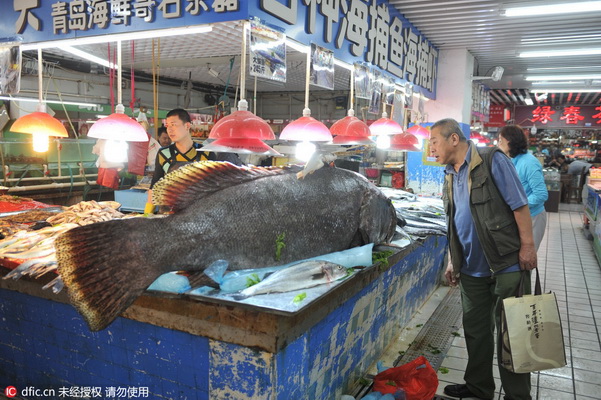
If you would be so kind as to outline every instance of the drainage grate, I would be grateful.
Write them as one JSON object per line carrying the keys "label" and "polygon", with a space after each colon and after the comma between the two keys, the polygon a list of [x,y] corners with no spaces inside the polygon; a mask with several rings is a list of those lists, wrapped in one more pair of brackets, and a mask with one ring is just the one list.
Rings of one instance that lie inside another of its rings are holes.
{"label": "drainage grate", "polygon": [[[422,355],[426,357],[436,372],[439,369],[454,339],[453,332],[457,332],[461,325],[462,308],[461,306],[460,289],[451,287],[447,294],[422,328],[408,349],[399,357],[395,361],[392,365],[397,366],[410,361]],[[373,384],[372,383],[359,387],[353,394],[356,399],[360,399],[371,391]],[[448,399],[447,397],[436,395],[433,400],[441,400]],[[368,375],[367,377],[373,379],[373,376]]]}
{"label": "drainage grate", "polygon": [[445,297],[430,317],[408,349],[399,357],[395,361],[394,366],[402,365],[403,363],[408,362],[422,355],[426,357],[434,369],[438,370],[451,346],[454,338],[453,333],[457,331],[461,326],[462,309],[461,305],[460,290],[457,288],[451,288]]}

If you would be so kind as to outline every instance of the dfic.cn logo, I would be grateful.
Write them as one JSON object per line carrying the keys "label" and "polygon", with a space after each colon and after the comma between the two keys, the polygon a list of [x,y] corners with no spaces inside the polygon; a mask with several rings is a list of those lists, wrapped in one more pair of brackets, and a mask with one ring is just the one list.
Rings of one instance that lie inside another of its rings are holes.
{"label": "dfic.cn logo", "polygon": [[16,396],[17,395],[17,391],[16,387],[12,386],[7,386],[9,387],[6,387],[4,392],[7,397],[12,398]]}

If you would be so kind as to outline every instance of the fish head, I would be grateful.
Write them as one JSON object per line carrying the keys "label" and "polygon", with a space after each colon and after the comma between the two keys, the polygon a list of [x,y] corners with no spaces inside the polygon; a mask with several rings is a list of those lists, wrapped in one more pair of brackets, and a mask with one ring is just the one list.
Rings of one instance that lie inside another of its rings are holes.
{"label": "fish head", "polygon": [[321,268],[323,273],[327,278],[329,282],[335,281],[344,277],[348,275],[347,268],[339,264],[328,262],[324,262]]}

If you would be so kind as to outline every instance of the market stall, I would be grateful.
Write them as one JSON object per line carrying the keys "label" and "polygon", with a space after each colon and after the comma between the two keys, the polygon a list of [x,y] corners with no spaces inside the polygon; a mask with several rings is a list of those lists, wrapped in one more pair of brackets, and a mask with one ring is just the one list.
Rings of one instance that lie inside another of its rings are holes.
{"label": "market stall", "polygon": [[[0,279],[0,312],[3,322],[0,361],[5,372],[1,383],[19,388],[34,385],[38,389],[67,390],[75,397],[86,391],[97,390],[109,397],[112,390],[128,390],[132,393],[147,393],[150,398],[230,398],[245,399],[336,398],[352,389],[372,363],[376,362],[386,348],[438,285],[446,249],[446,239],[442,236],[424,235],[401,247],[378,247],[377,251],[390,250],[392,255],[380,262],[359,270],[312,301],[297,307],[292,312],[211,297],[150,291],[141,296],[127,311],[107,328],[98,332],[91,332],[82,318],[70,304],[64,291],[57,293],[41,289],[56,277],[52,272],[39,278]],[[0,274],[5,277],[15,265],[3,259],[5,267],[0,268]]]}

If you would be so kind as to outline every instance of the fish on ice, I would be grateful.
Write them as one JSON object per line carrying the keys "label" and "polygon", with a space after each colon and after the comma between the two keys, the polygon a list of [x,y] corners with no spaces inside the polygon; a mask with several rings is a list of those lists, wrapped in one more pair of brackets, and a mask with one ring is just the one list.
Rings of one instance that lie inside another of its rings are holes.
{"label": "fish on ice", "polygon": [[280,293],[310,288],[324,284],[330,283],[340,279],[348,275],[347,269],[343,265],[321,260],[311,260],[298,263],[286,268],[273,272],[260,282],[241,291],[233,297],[239,300],[245,298],[262,294],[276,293]]}
{"label": "fish on ice", "polygon": [[167,175],[153,187],[154,203],[170,206],[175,213],[163,218],[139,218],[102,222],[76,228],[63,233],[55,242],[59,272],[73,304],[93,331],[104,329],[140,296],[158,276],[171,271],[203,271],[216,260],[227,260],[230,270],[258,268],[285,264],[370,243],[388,243],[394,235],[396,222],[395,210],[389,199],[364,177],[352,171],[331,167],[321,168],[299,180],[293,168],[240,167],[224,162],[198,162],[183,167]]}

